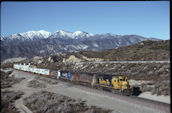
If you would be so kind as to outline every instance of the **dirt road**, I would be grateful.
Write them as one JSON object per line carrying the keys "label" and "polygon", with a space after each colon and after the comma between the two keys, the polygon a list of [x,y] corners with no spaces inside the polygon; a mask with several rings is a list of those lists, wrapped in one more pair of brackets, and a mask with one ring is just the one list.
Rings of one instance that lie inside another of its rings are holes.
{"label": "dirt road", "polygon": [[120,96],[116,95],[117,96],[109,96],[104,93],[101,91],[96,91],[92,89],[87,88],[80,86],[69,84],[71,83],[60,82],[57,84],[53,85],[47,84],[47,87],[45,88],[31,88],[27,86],[27,84],[30,80],[34,79],[35,75],[30,73],[14,70],[12,74],[16,76],[14,77],[25,77],[25,79],[18,84],[16,84],[11,88],[8,89],[16,91],[20,90],[24,92],[25,93],[22,98],[16,101],[15,104],[18,109],[23,113],[32,113],[28,108],[23,105],[23,98],[28,96],[34,92],[37,92],[43,90],[60,94],[71,97],[72,98],[77,99],[81,98],[82,100],[86,100],[88,105],[94,105],[103,108],[108,109],[112,109],[113,111],[113,113],[170,113],[170,107],[169,105],[169,109],[163,110],[165,109],[159,109],[155,107],[151,107],[141,104],[137,102],[128,101],[127,99],[121,99],[124,97]]}

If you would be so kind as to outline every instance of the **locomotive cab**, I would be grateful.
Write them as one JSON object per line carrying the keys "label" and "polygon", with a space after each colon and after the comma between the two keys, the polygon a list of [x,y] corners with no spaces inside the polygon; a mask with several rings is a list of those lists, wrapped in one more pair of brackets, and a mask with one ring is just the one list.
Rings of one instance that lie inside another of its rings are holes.
{"label": "locomotive cab", "polygon": [[119,77],[114,76],[112,79],[112,84],[114,88],[114,89],[118,89],[123,92],[125,92],[129,94],[132,92],[132,87],[129,83],[128,81],[128,77],[124,76],[117,76]]}

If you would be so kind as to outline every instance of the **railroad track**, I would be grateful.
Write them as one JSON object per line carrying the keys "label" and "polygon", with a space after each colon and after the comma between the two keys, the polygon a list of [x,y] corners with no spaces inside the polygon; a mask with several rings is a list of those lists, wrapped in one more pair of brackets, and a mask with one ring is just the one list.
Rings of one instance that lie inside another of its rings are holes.
{"label": "railroad track", "polygon": [[91,62],[88,61],[86,62],[78,62],[75,64],[85,64],[96,63],[100,64],[107,63],[170,63],[170,61],[89,61]]}

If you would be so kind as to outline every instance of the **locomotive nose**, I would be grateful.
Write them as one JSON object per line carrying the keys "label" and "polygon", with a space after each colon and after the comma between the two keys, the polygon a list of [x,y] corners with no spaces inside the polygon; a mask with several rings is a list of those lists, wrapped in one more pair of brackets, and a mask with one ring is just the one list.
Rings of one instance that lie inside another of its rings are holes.
{"label": "locomotive nose", "polygon": [[130,89],[130,87],[129,82],[126,81],[122,83],[122,89]]}
{"label": "locomotive nose", "polygon": [[121,84],[125,86],[129,85],[128,82],[126,82],[126,81]]}

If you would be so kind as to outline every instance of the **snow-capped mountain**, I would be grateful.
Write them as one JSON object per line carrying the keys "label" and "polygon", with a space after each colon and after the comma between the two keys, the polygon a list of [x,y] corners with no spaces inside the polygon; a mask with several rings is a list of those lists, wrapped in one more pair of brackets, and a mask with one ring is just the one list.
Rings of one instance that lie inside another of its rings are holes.
{"label": "snow-capped mountain", "polygon": [[58,30],[60,31],[56,31],[54,34],[53,32],[49,38],[58,38],[56,37],[61,38],[68,38],[75,39],[84,38],[88,38],[95,35],[93,35],[93,34],[81,31],[70,32],[62,30]]}
{"label": "snow-capped mountain", "polygon": [[44,30],[41,30],[37,31],[29,31],[27,32],[14,34],[6,37],[3,37],[2,40],[7,39],[12,39],[10,40],[16,39],[27,40],[31,39],[30,40],[41,38],[58,38],[56,37],[61,38],[69,38],[74,39],[83,38],[87,38],[95,35],[93,35],[93,34],[81,31],[69,32],[62,30],[56,31],[55,33],[51,33]]}
{"label": "snow-capped mountain", "polygon": [[78,39],[76,38],[81,38],[86,37],[86,38],[94,36],[94,34],[89,33],[81,31],[77,31],[72,34],[74,39],[75,38]]}
{"label": "snow-capped mountain", "polygon": [[51,37],[55,38],[57,37],[61,38],[66,37],[70,38],[69,37],[71,38],[72,36],[72,32],[67,32],[62,30],[58,30],[60,31],[57,31],[50,36]]}
{"label": "snow-capped mountain", "polygon": [[25,39],[23,40],[28,39],[26,40],[30,39],[33,40],[31,39],[38,38],[48,38],[51,34],[52,33],[42,30],[38,30],[40,31],[30,31],[22,33],[19,33],[11,35],[7,38],[5,39]]}
{"label": "snow-capped mountain", "polygon": [[51,34],[52,33],[42,30],[38,31],[31,31],[19,34],[22,35],[24,37],[31,38],[31,39],[35,37],[37,37],[48,38]]}
{"label": "snow-capped mountain", "polygon": [[59,53],[75,52],[80,51],[87,50],[98,51],[106,49],[112,49],[120,47],[125,46],[131,45],[145,40],[158,40],[160,39],[150,38],[146,38],[141,36],[135,35],[116,35],[111,33],[103,34],[93,34],[81,31],[69,32],[61,30],[54,32],[56,33],[52,33],[42,30],[38,31],[30,31],[23,33],[14,34],[10,36],[5,37],[1,37],[1,54],[2,52],[1,61],[2,61],[8,58],[26,57],[31,58],[35,56],[47,56]]}

